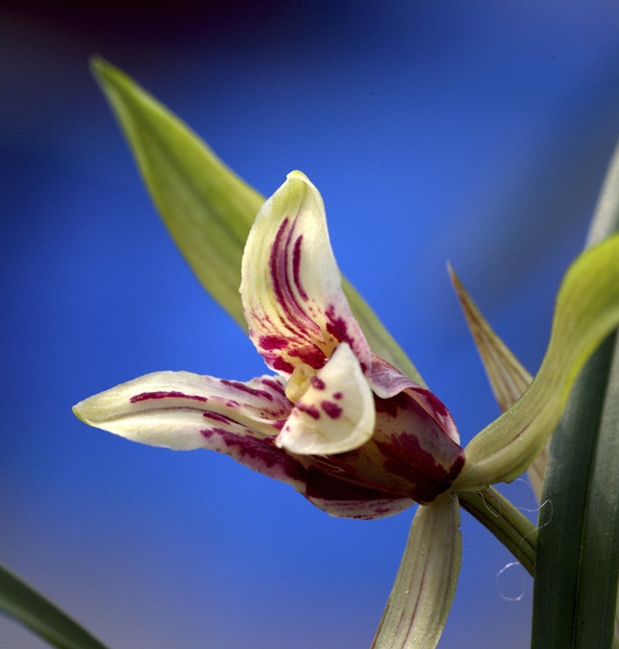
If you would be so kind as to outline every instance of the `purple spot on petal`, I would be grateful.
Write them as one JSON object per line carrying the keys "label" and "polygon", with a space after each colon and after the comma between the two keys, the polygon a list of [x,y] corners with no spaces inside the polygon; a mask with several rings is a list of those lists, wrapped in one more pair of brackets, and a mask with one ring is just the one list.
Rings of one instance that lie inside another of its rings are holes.
{"label": "purple spot on petal", "polygon": [[318,390],[324,390],[326,386],[325,382],[320,378],[315,375],[310,378],[310,382],[311,386]]}
{"label": "purple spot on petal", "polygon": [[330,401],[325,400],[321,402],[321,407],[323,410],[331,419],[335,419],[339,418],[343,411],[342,408],[335,403]]}
{"label": "purple spot on petal", "polygon": [[296,404],[296,408],[300,411],[307,414],[315,419],[320,419],[320,413],[317,407],[313,405]]}
{"label": "purple spot on petal", "polygon": [[349,337],[347,324],[345,319],[341,317],[336,317],[334,307],[333,305],[329,305],[325,311],[325,315],[327,319],[326,328],[328,332],[332,335],[340,342],[349,342],[352,347],[352,342]]}
{"label": "purple spot on petal", "polygon": [[343,397],[343,393],[339,391],[334,393],[333,393],[332,397],[337,400],[341,400]]}

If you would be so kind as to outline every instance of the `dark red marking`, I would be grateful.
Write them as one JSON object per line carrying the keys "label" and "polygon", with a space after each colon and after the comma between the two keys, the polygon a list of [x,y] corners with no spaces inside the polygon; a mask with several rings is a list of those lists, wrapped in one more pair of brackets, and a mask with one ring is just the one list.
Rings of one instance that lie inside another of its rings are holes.
{"label": "dark red marking", "polygon": [[288,374],[292,374],[294,370],[294,365],[280,357],[271,356],[265,356],[265,361],[275,370],[284,372]]}
{"label": "dark red marking", "polygon": [[260,348],[266,351],[280,350],[286,348],[289,343],[288,339],[282,336],[276,335],[263,335],[259,337],[259,344]]}
{"label": "dark red marking", "polygon": [[343,411],[342,408],[335,403],[327,400],[321,401],[321,407],[326,414],[332,419],[336,419],[340,417]]}
{"label": "dark red marking", "polygon": [[265,377],[260,380],[265,386],[269,387],[281,395],[285,396],[285,388],[277,381],[267,377]]}
{"label": "dark red marking", "polygon": [[212,412],[205,412],[201,415],[205,418],[209,419],[223,423],[235,423],[229,418],[225,416],[218,413]]}
{"label": "dark red marking", "polygon": [[154,392],[145,392],[134,396],[130,398],[130,403],[135,403],[143,401],[152,400],[171,398],[179,398],[189,400],[194,400],[202,402],[207,402],[208,400],[206,397],[198,395],[190,395],[177,391],[156,391]]}
{"label": "dark red marking", "polygon": [[271,393],[267,391],[258,389],[252,388],[243,383],[224,379],[219,380],[223,385],[237,389],[241,391],[257,397],[264,398],[272,402],[273,398]]}
{"label": "dark red marking", "polygon": [[310,378],[310,382],[311,386],[318,390],[324,390],[326,386],[325,382],[317,376],[315,375]]}
{"label": "dark red marking", "polygon": [[308,297],[301,283],[300,278],[301,244],[302,246],[303,235],[300,235],[295,241],[293,251],[293,273],[294,281],[302,299],[307,301]]}
{"label": "dark red marking", "polygon": [[297,404],[296,406],[298,410],[307,414],[315,419],[320,419],[320,412],[316,406],[312,405],[307,406],[303,404]]}
{"label": "dark red marking", "polygon": [[352,341],[349,336],[347,324],[345,319],[341,317],[336,317],[335,310],[333,305],[329,305],[325,311],[325,315],[327,319],[326,328],[328,332],[332,335],[340,342],[347,342],[352,345]]}

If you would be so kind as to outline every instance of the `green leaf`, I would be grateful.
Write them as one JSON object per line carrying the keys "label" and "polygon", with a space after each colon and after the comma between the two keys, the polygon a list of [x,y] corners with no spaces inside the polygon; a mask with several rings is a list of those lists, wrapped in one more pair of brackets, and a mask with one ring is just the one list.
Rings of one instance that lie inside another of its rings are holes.
{"label": "green leaf", "polygon": [[575,378],[585,362],[606,337],[619,323],[619,236],[615,236],[583,252],[567,271],[558,293],[550,342],[540,369],[531,385],[523,395],[511,408],[474,437],[466,448],[466,465],[453,487],[460,490],[481,490],[494,483],[512,480],[526,470],[548,441],[560,418]]}
{"label": "green leaf", "polygon": [[459,506],[457,498],[449,494],[441,497],[430,505],[419,507],[415,515],[403,557],[390,596],[371,649],[434,649],[437,645],[445,625],[455,592],[461,561],[461,536],[459,530]]}
{"label": "green leaf", "polygon": [[183,123],[121,71],[99,59],[93,59],[92,68],[115,114],[133,153],[149,193],[173,239],[203,286],[224,309],[241,325],[245,325],[239,294],[241,258],[247,234],[264,198],[229,170],[201,140]]}
{"label": "green leaf", "polygon": [[[541,509],[533,610],[532,645],[533,649],[603,649],[617,646],[616,627],[617,587],[619,576],[619,422],[619,347],[616,343],[616,335],[612,335],[586,364],[571,394],[565,414],[551,441],[547,475],[543,497],[550,505]],[[619,148],[608,173],[591,229],[589,243],[595,243],[619,229]]]}
{"label": "green leaf", "polygon": [[[239,294],[241,259],[246,238],[255,216],[265,198],[228,169],[204,142],[181,121],[125,74],[99,57],[92,60],[93,71],[127,139],[149,192],[170,234],[204,288],[242,327],[246,327]],[[363,329],[373,351],[393,364],[420,384],[425,385],[418,372],[370,308],[354,289],[344,279],[344,288],[355,316]]]}
{"label": "green leaf", "polygon": [[448,268],[452,282],[490,383],[492,389],[501,411],[506,411],[517,401],[531,383],[533,378],[493,330],[472,299],[451,267]]}
{"label": "green leaf", "polygon": [[107,649],[104,645],[76,622],[53,604],[5,568],[0,565],[0,609],[18,621],[52,645],[61,649]]}

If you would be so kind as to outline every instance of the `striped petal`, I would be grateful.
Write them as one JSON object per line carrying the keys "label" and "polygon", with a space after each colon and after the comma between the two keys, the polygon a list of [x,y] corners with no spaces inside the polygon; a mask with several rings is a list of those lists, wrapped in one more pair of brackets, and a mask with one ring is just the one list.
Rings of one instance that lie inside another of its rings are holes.
{"label": "striped petal", "polygon": [[188,372],[155,372],[97,394],[77,404],[74,408],[75,414],[86,423],[136,442],[179,450],[188,450],[213,447],[213,434],[223,432],[262,438],[276,436],[284,420],[289,416],[291,405],[284,393],[283,381],[277,377],[263,376],[244,383],[193,374]]}
{"label": "striped petal", "polygon": [[325,366],[307,380],[307,387],[302,395],[295,402],[295,406],[276,441],[277,445],[297,454],[314,455],[341,453],[357,448],[367,442],[373,436],[375,423],[374,399],[367,380],[363,374],[359,362],[347,343],[343,343],[338,346]]}
{"label": "striped petal", "polygon": [[341,286],[341,277],[330,244],[323,202],[319,192],[301,172],[296,171],[289,174],[286,181],[264,205],[258,214],[248,237],[243,256],[241,294],[251,339],[270,368],[284,374],[291,374],[301,362],[316,370],[321,368],[341,341],[348,343],[365,371],[369,369],[370,353],[366,340],[351,312]]}
{"label": "striped petal", "polygon": [[264,376],[243,383],[183,372],[156,372],[120,385],[82,401],[74,407],[75,414],[86,423],[137,442],[180,450],[204,448],[226,454],[247,467],[292,486],[313,504],[333,516],[363,519],[372,519],[394,514],[412,505],[412,501],[353,481],[337,467],[330,466],[327,458],[295,455],[275,444],[276,436],[292,406],[284,394],[284,383],[282,379]]}

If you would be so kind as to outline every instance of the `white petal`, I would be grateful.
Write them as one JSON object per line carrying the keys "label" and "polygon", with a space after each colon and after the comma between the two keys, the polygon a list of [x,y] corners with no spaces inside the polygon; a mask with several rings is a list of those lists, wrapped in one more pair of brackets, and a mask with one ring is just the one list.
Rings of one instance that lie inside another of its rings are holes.
{"label": "white petal", "polygon": [[373,435],[375,423],[375,412],[373,395],[356,357],[347,343],[343,343],[338,346],[325,366],[311,379],[309,387],[303,396],[297,400],[291,414],[276,441],[277,445],[297,454],[336,454],[355,449],[366,443]]}
{"label": "white petal", "polygon": [[365,370],[369,370],[370,352],[366,340],[351,312],[341,285],[341,276],[331,248],[322,198],[313,184],[300,172],[291,172],[286,181],[262,207],[249,234],[243,256],[241,294],[251,338],[270,368],[289,375],[299,363],[304,363],[315,369],[321,368],[339,343],[348,342]]}
{"label": "white petal", "polygon": [[260,437],[274,436],[278,432],[277,425],[289,415],[290,405],[284,394],[282,382],[276,377],[260,377],[246,383],[225,380],[183,372],[156,372],[122,384],[78,403],[74,408],[75,414],[86,423],[140,443],[180,450],[208,448],[212,445],[209,438],[214,430]]}

